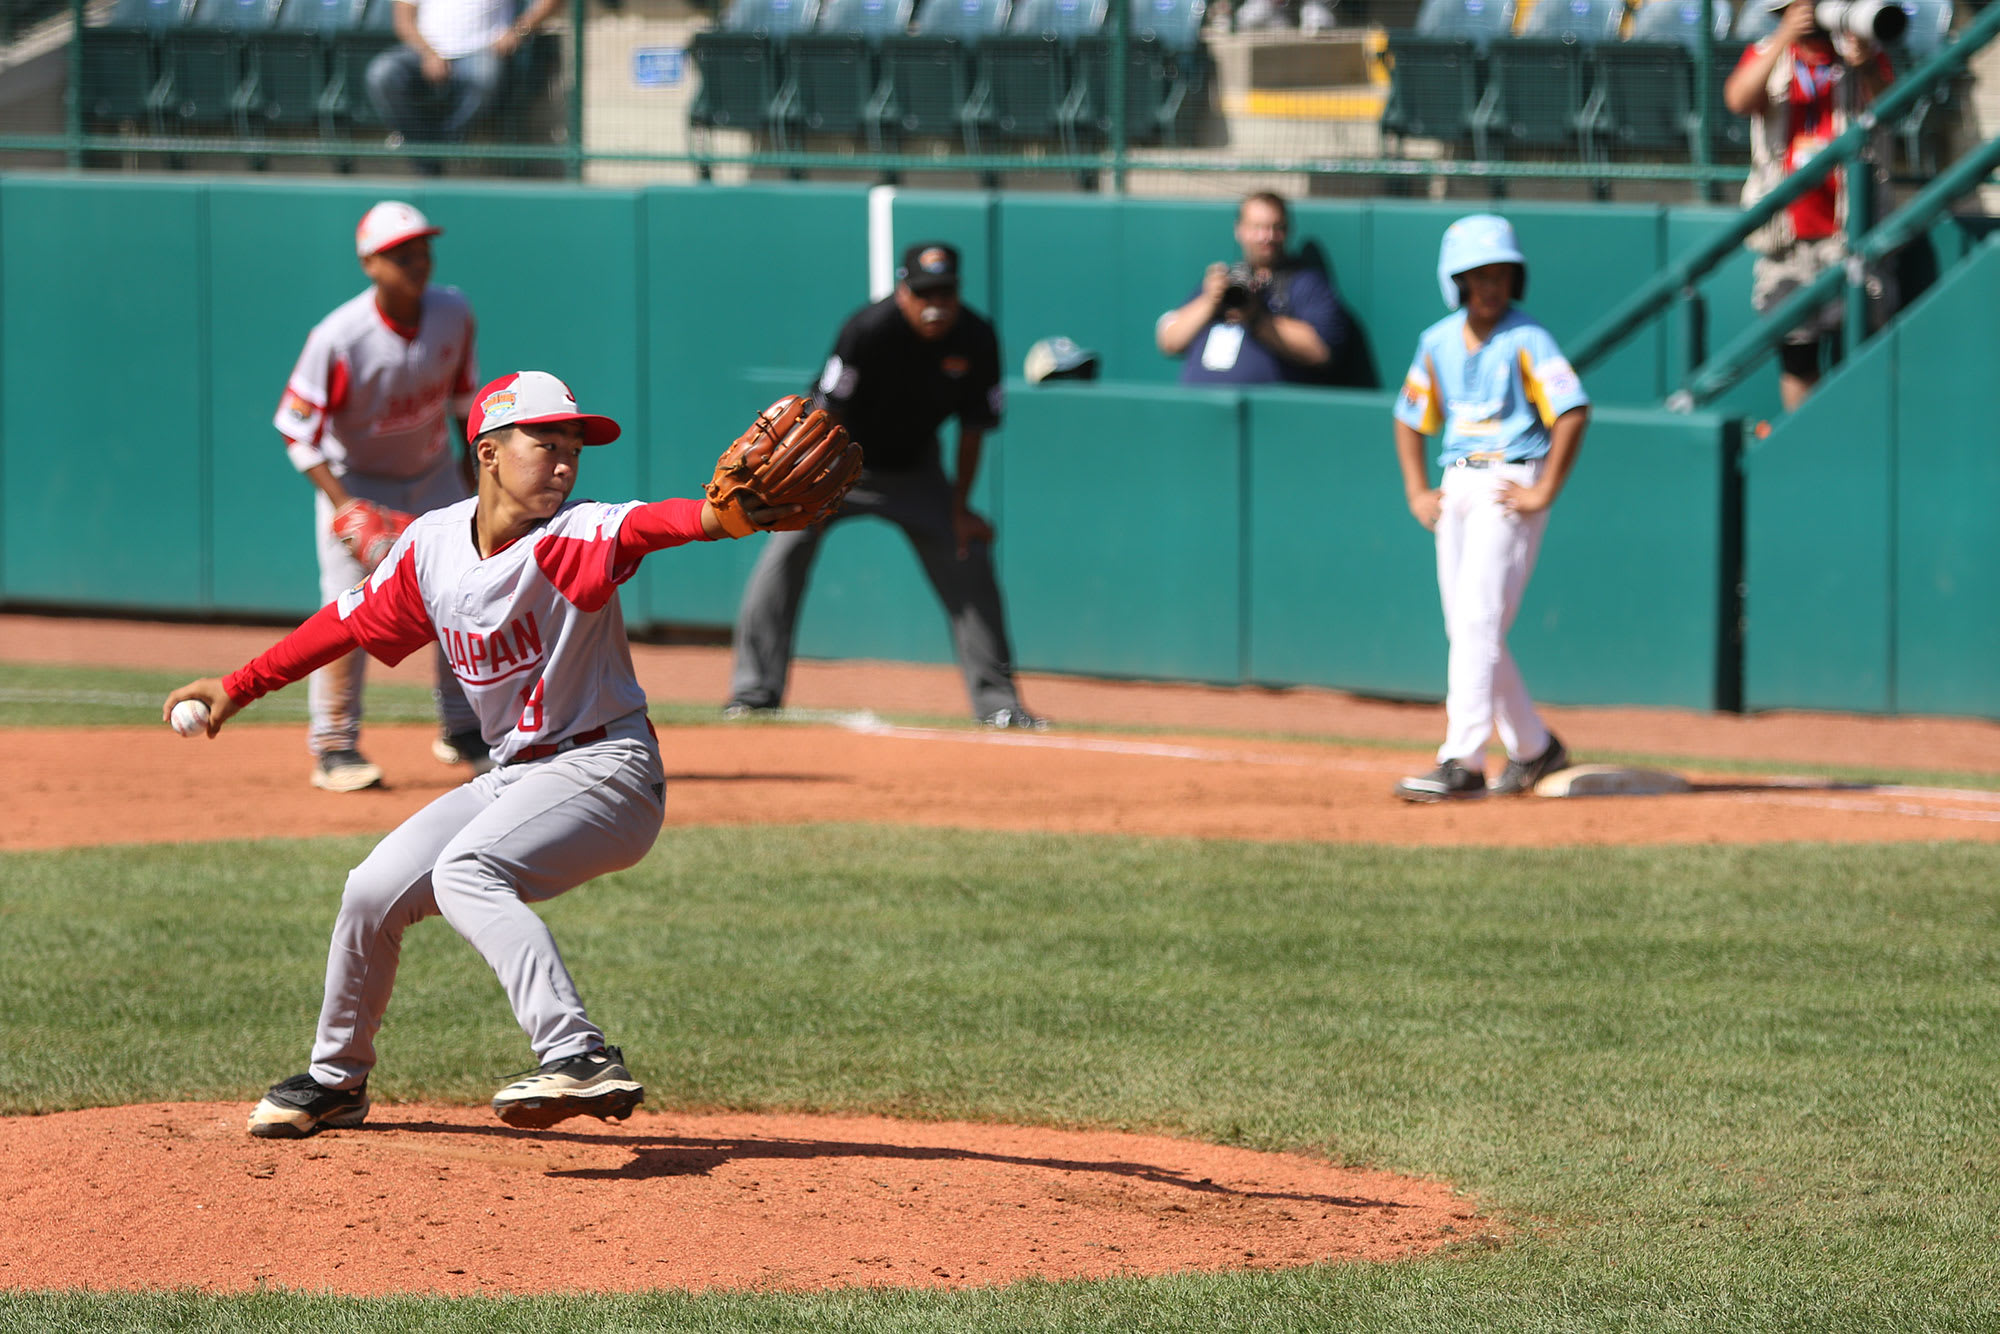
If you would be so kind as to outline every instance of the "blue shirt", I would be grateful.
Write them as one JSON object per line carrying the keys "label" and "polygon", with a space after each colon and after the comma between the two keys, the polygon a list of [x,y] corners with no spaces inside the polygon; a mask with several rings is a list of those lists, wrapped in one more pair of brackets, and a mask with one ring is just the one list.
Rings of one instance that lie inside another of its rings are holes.
{"label": "blue shirt", "polygon": [[[1198,333],[1186,350],[1179,378],[1182,385],[1321,383],[1328,367],[1306,366],[1286,361],[1249,333],[1247,324],[1230,324],[1218,318]],[[1329,281],[1313,268],[1284,268],[1267,291],[1266,304],[1272,313],[1302,320],[1313,327],[1336,359],[1346,338],[1346,317]]]}
{"label": "blue shirt", "polygon": [[1563,413],[1590,403],[1577,375],[1548,331],[1520,309],[1510,309],[1478,351],[1468,351],[1465,340],[1466,311],[1455,312],[1424,331],[1394,410],[1395,419],[1425,435],[1441,435],[1439,463],[1447,465],[1466,458],[1518,462],[1544,457],[1551,446],[1549,429]]}

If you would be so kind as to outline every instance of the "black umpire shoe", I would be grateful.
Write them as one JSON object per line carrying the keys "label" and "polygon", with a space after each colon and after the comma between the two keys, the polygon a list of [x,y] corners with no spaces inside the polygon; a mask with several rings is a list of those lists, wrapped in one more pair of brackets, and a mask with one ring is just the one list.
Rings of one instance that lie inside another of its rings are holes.
{"label": "black umpire shoe", "polygon": [[1533,760],[1523,761],[1510,759],[1503,773],[1491,786],[1491,792],[1500,795],[1520,795],[1530,793],[1542,779],[1570,766],[1570,758],[1562,742],[1551,732],[1549,744],[1541,756]]}
{"label": "black umpire shoe", "polygon": [[330,1089],[318,1084],[307,1072],[274,1084],[251,1112],[247,1127],[249,1134],[264,1138],[304,1138],[323,1128],[350,1128],[362,1125],[370,1105],[365,1083],[351,1090]]}
{"label": "black umpire shoe", "polygon": [[1484,777],[1457,760],[1445,760],[1427,774],[1405,778],[1396,785],[1395,795],[1407,801],[1429,803],[1486,795],[1487,787]]}

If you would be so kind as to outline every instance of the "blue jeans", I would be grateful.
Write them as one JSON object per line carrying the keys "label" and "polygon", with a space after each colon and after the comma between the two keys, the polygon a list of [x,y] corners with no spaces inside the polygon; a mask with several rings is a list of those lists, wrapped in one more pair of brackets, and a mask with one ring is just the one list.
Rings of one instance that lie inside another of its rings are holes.
{"label": "blue jeans", "polygon": [[491,50],[482,50],[448,62],[451,77],[442,84],[432,84],[423,77],[421,55],[410,47],[399,45],[378,55],[368,66],[366,80],[371,101],[388,127],[413,139],[453,141],[463,140],[469,127],[497,97],[505,71],[505,62]]}

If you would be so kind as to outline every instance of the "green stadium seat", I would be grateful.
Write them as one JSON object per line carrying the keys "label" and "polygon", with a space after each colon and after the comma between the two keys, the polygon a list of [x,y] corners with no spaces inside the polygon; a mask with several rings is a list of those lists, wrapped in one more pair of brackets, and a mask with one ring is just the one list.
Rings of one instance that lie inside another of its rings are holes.
{"label": "green stadium seat", "polygon": [[1008,10],[1007,0],[924,0],[910,35],[885,35],[880,46],[882,84],[869,113],[883,138],[931,137],[960,139],[970,153],[978,150],[979,136],[973,55],[982,39],[1004,31]]}
{"label": "green stadium seat", "polygon": [[324,132],[330,137],[352,132],[353,127],[380,127],[383,123],[367,92],[366,68],[379,54],[400,44],[394,28],[394,0],[355,0],[355,16],[347,25],[335,28],[328,35],[327,75],[319,107]]}
{"label": "green stadium seat", "polygon": [[253,130],[268,127],[301,127],[319,125],[329,77],[334,35],[352,25],[356,16],[354,0],[285,0],[273,27],[250,35],[247,117]]}
{"label": "green stadium seat", "polygon": [[81,34],[81,94],[84,117],[100,124],[139,124],[152,131],[159,130],[160,86],[159,35],[179,21],[186,0],[119,0],[104,25],[84,27]]}
{"label": "green stadium seat", "polygon": [[1430,37],[1460,39],[1470,42],[1482,55],[1494,40],[1511,35],[1514,25],[1516,8],[1513,0],[1424,0],[1413,29],[1417,34]]}
{"label": "green stadium seat", "polygon": [[1565,40],[1588,46],[1602,42],[1619,40],[1626,11],[1624,0],[1539,0],[1519,29],[1521,37]]}
{"label": "green stadium seat", "polygon": [[867,136],[871,147],[880,147],[879,125],[871,112],[883,85],[879,45],[885,37],[903,35],[911,19],[911,0],[827,0],[814,31],[795,35],[787,44],[786,55],[797,90],[797,118],[807,132]]}
{"label": "green stadium seat", "polygon": [[190,16],[181,24],[164,32],[161,47],[163,93],[162,118],[167,129],[216,130],[243,130],[248,34],[270,27],[273,18],[274,0],[199,0]]}
{"label": "green stadium seat", "polygon": [[1606,143],[1617,149],[1642,152],[1692,152],[1698,130],[1693,91],[1693,62],[1687,47],[1675,40],[1634,40],[1602,46],[1598,54]]}
{"label": "green stadium seat", "polygon": [[1511,149],[1560,150],[1585,161],[1593,158],[1598,115],[1593,97],[1597,69],[1589,46],[1559,38],[1498,39],[1489,47],[1486,88],[1471,120],[1476,156],[1482,160],[1508,157]]}
{"label": "green stadium seat", "polygon": [[1473,40],[1462,37],[1432,37],[1413,32],[1395,32],[1388,35],[1387,50],[1391,63],[1391,86],[1381,121],[1381,131],[1385,137],[1431,139],[1454,145],[1470,144],[1482,94],[1480,58]]}

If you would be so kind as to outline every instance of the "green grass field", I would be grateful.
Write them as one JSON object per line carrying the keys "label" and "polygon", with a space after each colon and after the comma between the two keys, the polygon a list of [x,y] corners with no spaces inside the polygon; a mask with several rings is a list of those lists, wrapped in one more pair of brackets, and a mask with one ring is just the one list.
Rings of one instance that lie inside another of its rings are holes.
{"label": "green grass field", "polygon": [[[1991,1330],[2000,1326],[2000,853],[1990,845],[1515,851],[1417,850],[846,828],[668,831],[649,860],[546,907],[599,1020],[626,1049],[654,1107],[806,1109],[1151,1129],[1273,1149],[1299,1149],[1456,1182],[1513,1230],[1506,1244],[1384,1266],[1329,1266],[1272,1274],[1003,1287],[975,1292],[366,1301],[272,1292],[247,1296],[12,1294],[0,1300],[0,1329],[317,1330]],[[343,873],[369,841],[333,839],[0,856],[0,1111],[19,1114],[143,1099],[248,1099],[301,1064],[318,996],[326,923]],[[528,1059],[493,979],[449,929],[433,921],[412,931],[373,1089],[379,1097],[479,1101]]]}

